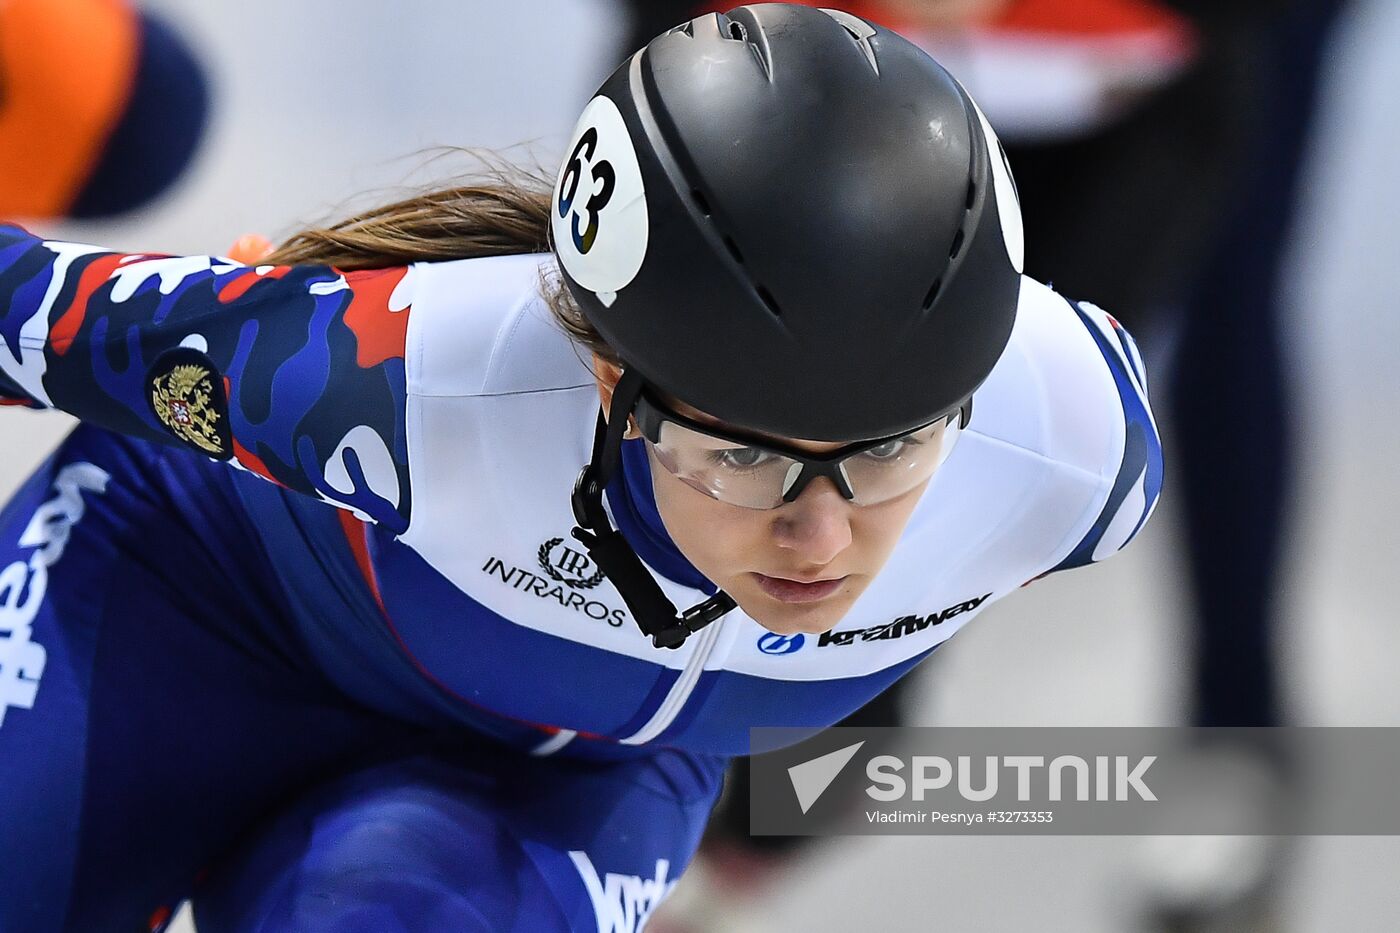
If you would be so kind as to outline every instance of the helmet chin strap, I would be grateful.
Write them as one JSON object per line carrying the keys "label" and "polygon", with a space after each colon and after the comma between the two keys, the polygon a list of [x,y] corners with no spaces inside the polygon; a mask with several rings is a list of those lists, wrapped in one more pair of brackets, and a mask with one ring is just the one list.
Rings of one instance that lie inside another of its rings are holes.
{"label": "helmet chin strap", "polygon": [[599,413],[590,463],[579,474],[571,499],[577,526],[571,532],[617,589],[644,634],[651,636],[654,647],[676,649],[691,635],[736,607],[735,600],[722,590],[680,614],[621,533],[613,528],[603,504],[603,491],[620,466],[622,439],[630,416],[645,383],[639,372],[626,368],[614,390],[608,419]]}

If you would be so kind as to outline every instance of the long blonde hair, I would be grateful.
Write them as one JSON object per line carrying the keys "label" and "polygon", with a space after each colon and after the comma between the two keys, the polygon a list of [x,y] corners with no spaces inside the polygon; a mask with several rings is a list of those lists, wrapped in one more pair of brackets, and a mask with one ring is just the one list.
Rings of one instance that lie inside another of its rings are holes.
{"label": "long blonde hair", "polygon": [[[553,182],[543,171],[525,169],[496,158],[473,153],[486,167],[467,183],[418,193],[389,204],[366,210],[329,225],[311,227],[294,234],[261,261],[276,264],[325,264],[347,271],[381,268],[421,262],[547,252],[551,250],[550,222]],[[617,364],[617,355],[585,317],[556,269],[542,276],[541,291],[558,325],[581,347]]]}

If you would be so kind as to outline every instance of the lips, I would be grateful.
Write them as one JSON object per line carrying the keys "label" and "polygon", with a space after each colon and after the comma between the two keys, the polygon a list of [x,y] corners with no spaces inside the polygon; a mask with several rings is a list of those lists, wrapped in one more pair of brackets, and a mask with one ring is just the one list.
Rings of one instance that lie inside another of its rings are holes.
{"label": "lips", "polygon": [[786,603],[808,603],[824,599],[834,594],[845,581],[846,577],[805,582],[753,573],[758,586],[770,597]]}

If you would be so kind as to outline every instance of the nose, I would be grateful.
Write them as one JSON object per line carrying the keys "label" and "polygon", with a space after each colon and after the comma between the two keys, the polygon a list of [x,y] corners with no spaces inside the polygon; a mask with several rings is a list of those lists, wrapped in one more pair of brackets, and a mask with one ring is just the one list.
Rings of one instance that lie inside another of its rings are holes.
{"label": "nose", "polygon": [[822,566],[829,563],[852,543],[850,512],[852,507],[828,477],[818,477],[811,482],[795,500],[780,507],[774,512],[773,533],[778,546],[790,551],[805,564]]}

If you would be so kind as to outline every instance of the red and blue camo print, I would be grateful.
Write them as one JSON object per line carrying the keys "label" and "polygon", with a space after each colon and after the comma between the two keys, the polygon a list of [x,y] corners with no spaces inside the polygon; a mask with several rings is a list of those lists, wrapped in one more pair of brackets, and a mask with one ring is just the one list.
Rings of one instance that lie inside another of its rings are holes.
{"label": "red and blue camo print", "polygon": [[285,487],[348,508],[398,534],[407,528],[411,505],[405,428],[405,344],[414,275],[410,266],[344,274],[329,266],[245,266],[223,258],[117,254],[87,245],[43,240],[17,227],[0,225],[0,402],[63,410],[106,429],[153,441],[178,444],[252,472]]}

